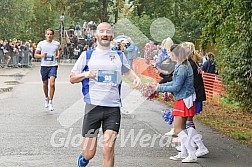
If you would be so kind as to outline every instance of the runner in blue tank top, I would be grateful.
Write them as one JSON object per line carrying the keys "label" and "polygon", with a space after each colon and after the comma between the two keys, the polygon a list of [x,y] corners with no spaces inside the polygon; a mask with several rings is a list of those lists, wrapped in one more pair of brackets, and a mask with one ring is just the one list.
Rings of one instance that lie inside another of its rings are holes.
{"label": "runner in blue tank top", "polygon": [[85,113],[82,130],[83,142],[82,153],[78,156],[78,167],[84,167],[88,164],[89,160],[93,158],[96,152],[97,141],[97,137],[101,124],[104,135],[103,146],[103,167],[114,167],[114,150],[115,140],[118,133],[119,132],[121,116],[120,111],[121,103],[120,92],[122,80],[122,75],[125,74],[127,78],[135,84],[136,88],[141,88],[141,81],[139,78],[130,67],[124,54],[119,51],[112,51],[110,47],[110,43],[113,39],[113,31],[111,25],[105,22],[98,25],[95,36],[97,40],[97,48],[82,53],[71,71],[70,80],[71,83],[82,83],[82,91],[86,105],[85,108]]}

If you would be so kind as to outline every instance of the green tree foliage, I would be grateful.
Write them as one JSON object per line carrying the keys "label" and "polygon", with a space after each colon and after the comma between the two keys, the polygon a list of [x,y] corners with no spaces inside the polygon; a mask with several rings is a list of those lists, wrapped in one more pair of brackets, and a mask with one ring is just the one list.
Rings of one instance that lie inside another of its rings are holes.
{"label": "green tree foliage", "polygon": [[216,44],[219,54],[217,57],[219,66],[224,82],[226,86],[226,90],[231,97],[240,102],[242,108],[246,111],[252,113],[252,100],[251,96],[252,92],[252,27],[252,8],[251,1],[237,0],[214,0],[216,1],[208,0],[197,0],[200,4],[200,8],[195,12],[195,17],[200,20],[205,24],[202,34],[202,46],[204,47],[209,41]]}
{"label": "green tree foliage", "polygon": [[[8,38],[13,36],[17,37],[22,36],[22,38],[31,38],[35,39],[42,38],[44,30],[48,27],[58,28],[59,17],[64,11],[66,20],[67,22],[70,17],[73,23],[66,23],[66,25],[74,24],[78,21],[82,21],[84,20],[88,21],[92,20],[96,22],[107,21],[112,22],[116,22],[126,14],[123,12],[127,11],[128,16],[140,29],[149,39],[153,39],[150,35],[149,28],[151,24],[150,20],[152,21],[157,18],[164,17],[169,19],[176,25],[176,33],[173,39],[178,42],[185,41],[194,41],[199,35],[199,25],[191,16],[191,12],[198,6],[191,0],[170,0],[172,1],[158,0],[154,1],[148,0],[135,0],[126,8],[123,0],[104,0],[100,1],[96,0],[23,0],[22,3],[16,3],[16,0],[2,0],[0,5],[1,13],[0,28],[1,36],[5,35]],[[129,8],[134,10],[130,12]],[[147,23],[144,26],[143,23]],[[140,23],[136,21],[141,21]]]}
{"label": "green tree foliage", "polygon": [[[33,37],[34,40],[37,41],[44,39],[45,35],[45,30],[48,28],[55,28],[54,26],[55,21],[58,21],[57,15],[58,15],[57,11],[55,9],[55,3],[49,3],[45,0],[32,0],[34,1],[34,5],[33,9],[35,17],[32,21]],[[57,26],[56,28],[58,28]]]}
{"label": "green tree foliage", "polygon": [[[153,21],[155,20],[149,17],[151,16],[145,15],[147,14],[143,14],[140,16],[129,16],[129,18],[133,25],[134,24],[143,34],[144,35],[150,39],[151,39],[150,30],[150,26],[152,22]],[[138,37],[135,34],[131,37],[133,38]],[[142,40],[140,39],[143,38],[142,35],[141,35],[138,40]],[[135,32],[128,32],[128,34],[133,33]],[[123,32],[125,28],[122,27]],[[149,42],[149,40],[147,41],[145,40],[144,42]],[[131,29],[128,31],[132,31],[132,29]]]}
{"label": "green tree foliage", "polygon": [[33,9],[33,0],[25,0],[21,2],[23,3],[17,3],[16,0],[1,0],[0,9],[0,34],[0,38],[17,38],[26,39],[30,37],[31,35],[31,22],[34,18]]}
{"label": "green tree foliage", "polygon": [[[183,41],[194,41],[200,37],[201,31],[202,26],[196,19],[192,17],[192,14],[198,7],[197,3],[193,0],[183,0],[185,1],[177,0],[173,0],[169,1],[163,0],[158,0],[154,1],[148,0],[134,0],[130,1],[134,4],[134,9],[130,17],[132,21],[139,17],[143,19],[147,17],[145,15],[149,16],[151,20],[164,17],[171,20],[175,26],[176,31],[175,35],[172,39],[177,43],[179,43]],[[149,30],[151,23],[144,26],[147,28],[141,29],[142,30],[144,34],[149,34]],[[148,36],[150,40],[153,37],[149,36]],[[138,27],[141,28],[143,27]]]}
{"label": "green tree foliage", "polygon": [[122,0],[115,0],[113,1],[112,10],[112,15],[114,15],[114,23],[118,23],[117,22],[119,18],[119,13],[123,11],[122,10],[124,7],[124,1]]}
{"label": "green tree foliage", "polygon": [[23,0],[22,3],[19,3],[15,0],[1,0],[0,9],[0,38],[9,39],[17,38],[18,39],[27,40],[31,39],[37,42],[39,40],[44,37],[44,31],[50,27],[54,28],[53,26],[55,22],[55,16],[56,18],[55,10],[53,10],[53,6],[46,0]]}
{"label": "green tree foliage", "polygon": [[109,8],[110,7],[117,4],[117,2],[112,0],[61,0],[64,4],[67,7],[64,7],[64,11],[66,11],[69,15],[69,16],[73,18],[75,22],[82,20],[90,21],[92,20],[96,22],[97,22],[109,21],[109,15],[113,14],[111,13],[113,12],[108,10]]}

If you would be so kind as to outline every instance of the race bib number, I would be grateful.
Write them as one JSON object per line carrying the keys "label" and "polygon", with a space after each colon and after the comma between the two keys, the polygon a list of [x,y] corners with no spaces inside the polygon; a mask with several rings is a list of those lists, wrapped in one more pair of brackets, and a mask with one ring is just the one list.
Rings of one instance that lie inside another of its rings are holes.
{"label": "race bib number", "polygon": [[48,56],[44,57],[44,61],[54,61],[54,56],[52,55],[46,55]]}
{"label": "race bib number", "polygon": [[113,85],[113,86],[118,84],[118,73],[117,71],[103,70],[99,70],[98,73],[98,83],[102,83],[106,84]]}

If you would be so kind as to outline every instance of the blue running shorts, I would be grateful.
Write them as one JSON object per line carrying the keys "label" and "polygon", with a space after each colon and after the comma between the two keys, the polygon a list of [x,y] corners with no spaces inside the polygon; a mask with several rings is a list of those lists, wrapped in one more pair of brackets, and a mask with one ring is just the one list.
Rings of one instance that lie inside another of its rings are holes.
{"label": "blue running shorts", "polygon": [[56,78],[57,78],[57,72],[58,66],[41,66],[41,71],[40,69],[41,76],[43,81],[47,80],[52,76]]}

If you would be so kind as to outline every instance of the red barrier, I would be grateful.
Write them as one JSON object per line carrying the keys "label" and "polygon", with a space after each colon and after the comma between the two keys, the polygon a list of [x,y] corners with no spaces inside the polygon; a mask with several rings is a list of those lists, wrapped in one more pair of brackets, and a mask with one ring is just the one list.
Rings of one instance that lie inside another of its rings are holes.
{"label": "red barrier", "polygon": [[220,79],[219,75],[208,73],[204,73],[203,76],[204,85],[207,98],[208,99],[218,103],[220,103],[220,99],[222,94],[223,94],[224,90],[223,84],[221,78]]}
{"label": "red barrier", "polygon": [[151,64],[154,62],[152,61],[151,60],[150,64],[146,64],[145,61],[145,59],[141,58],[136,58],[138,59],[134,59],[133,64],[133,70],[138,74],[144,75],[145,76],[150,77],[154,79],[158,82],[162,79],[159,75],[159,73],[157,69],[153,68],[153,66]]}

